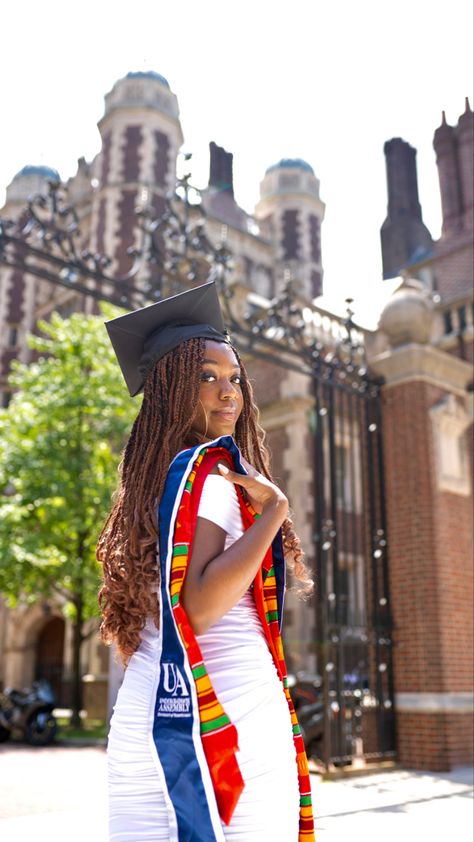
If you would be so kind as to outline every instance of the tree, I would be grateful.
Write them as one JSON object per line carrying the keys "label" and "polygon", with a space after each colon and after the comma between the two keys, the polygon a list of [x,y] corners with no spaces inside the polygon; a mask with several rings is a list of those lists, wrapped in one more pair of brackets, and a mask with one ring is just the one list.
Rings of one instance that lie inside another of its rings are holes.
{"label": "tree", "polygon": [[[98,614],[97,595],[101,572],[95,558],[95,547],[100,530],[111,504],[112,493],[117,483],[117,468],[128,431],[138,408],[128,395],[101,318],[77,313],[66,319],[54,313],[50,321],[38,323],[43,336],[30,336],[28,345],[41,356],[29,365],[14,362],[10,381],[15,390],[8,408],[0,413],[0,591],[12,607],[20,600],[32,602],[42,598],[55,598],[73,623],[73,724],[80,724],[79,713],[82,707],[81,646],[85,638],[84,623]],[[104,306],[103,313],[109,318],[119,312]]]}

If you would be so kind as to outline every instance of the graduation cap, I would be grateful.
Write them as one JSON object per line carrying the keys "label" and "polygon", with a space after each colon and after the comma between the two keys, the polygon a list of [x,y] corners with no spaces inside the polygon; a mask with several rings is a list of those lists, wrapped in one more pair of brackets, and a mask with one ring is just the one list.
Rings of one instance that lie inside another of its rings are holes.
{"label": "graduation cap", "polygon": [[230,341],[225,329],[214,280],[213,281],[106,322],[106,327],[131,396],[135,396],[142,390],[146,376],[153,364],[182,342],[192,338],[200,338],[223,342]]}

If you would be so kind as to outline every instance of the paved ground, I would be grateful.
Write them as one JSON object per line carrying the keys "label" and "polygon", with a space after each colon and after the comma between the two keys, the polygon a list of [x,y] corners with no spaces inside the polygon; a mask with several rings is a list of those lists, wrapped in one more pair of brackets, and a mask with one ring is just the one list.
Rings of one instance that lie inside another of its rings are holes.
{"label": "paved ground", "polygon": [[[347,842],[352,839],[364,842],[473,842],[473,817],[472,802],[473,784],[472,769],[458,769],[452,772],[440,774],[403,771],[384,772],[340,781],[322,782],[318,776],[313,776],[313,785],[318,842]],[[54,747],[45,749],[33,749],[18,745],[0,745],[0,839],[4,842],[81,842],[102,842],[106,840],[105,754],[103,749]]]}
{"label": "paved ground", "polygon": [[452,842],[473,842],[473,773],[471,769],[462,768],[448,773],[424,773],[409,771],[391,771],[332,782],[313,781],[313,798],[318,842],[347,842],[352,839],[364,842]]}

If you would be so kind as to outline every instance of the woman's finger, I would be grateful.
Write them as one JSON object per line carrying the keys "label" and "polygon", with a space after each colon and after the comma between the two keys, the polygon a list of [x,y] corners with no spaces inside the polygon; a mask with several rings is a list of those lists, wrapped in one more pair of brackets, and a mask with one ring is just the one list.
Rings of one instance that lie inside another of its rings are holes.
{"label": "woman's finger", "polygon": [[221,474],[231,481],[238,484],[246,485],[248,481],[254,479],[250,475],[237,473],[231,470],[225,465],[218,463],[217,466]]}
{"label": "woman's finger", "polygon": [[273,488],[272,484],[264,477],[257,473],[255,475],[243,474],[235,472],[231,470],[221,463],[218,463],[219,473],[231,482],[240,485],[247,490],[250,495],[262,493],[265,493],[264,489],[267,490]]}
{"label": "woman's finger", "polygon": [[218,463],[217,466],[221,474],[231,481],[234,481],[234,478],[237,476],[236,473],[231,470],[225,465],[221,463]]}

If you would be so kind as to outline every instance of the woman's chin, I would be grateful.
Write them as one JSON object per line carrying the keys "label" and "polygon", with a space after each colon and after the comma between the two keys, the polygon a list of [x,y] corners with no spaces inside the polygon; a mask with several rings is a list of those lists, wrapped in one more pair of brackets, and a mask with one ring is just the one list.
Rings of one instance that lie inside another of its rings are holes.
{"label": "woman's chin", "polygon": [[219,437],[228,435],[233,436],[235,431],[235,424],[231,423],[222,423],[214,426],[210,429],[208,429],[206,437],[209,441]]}
{"label": "woman's chin", "polygon": [[197,443],[208,442],[227,435],[234,436],[236,426],[228,425],[217,428],[219,429],[213,428],[212,430],[202,431],[192,430],[189,442],[190,444]]}

